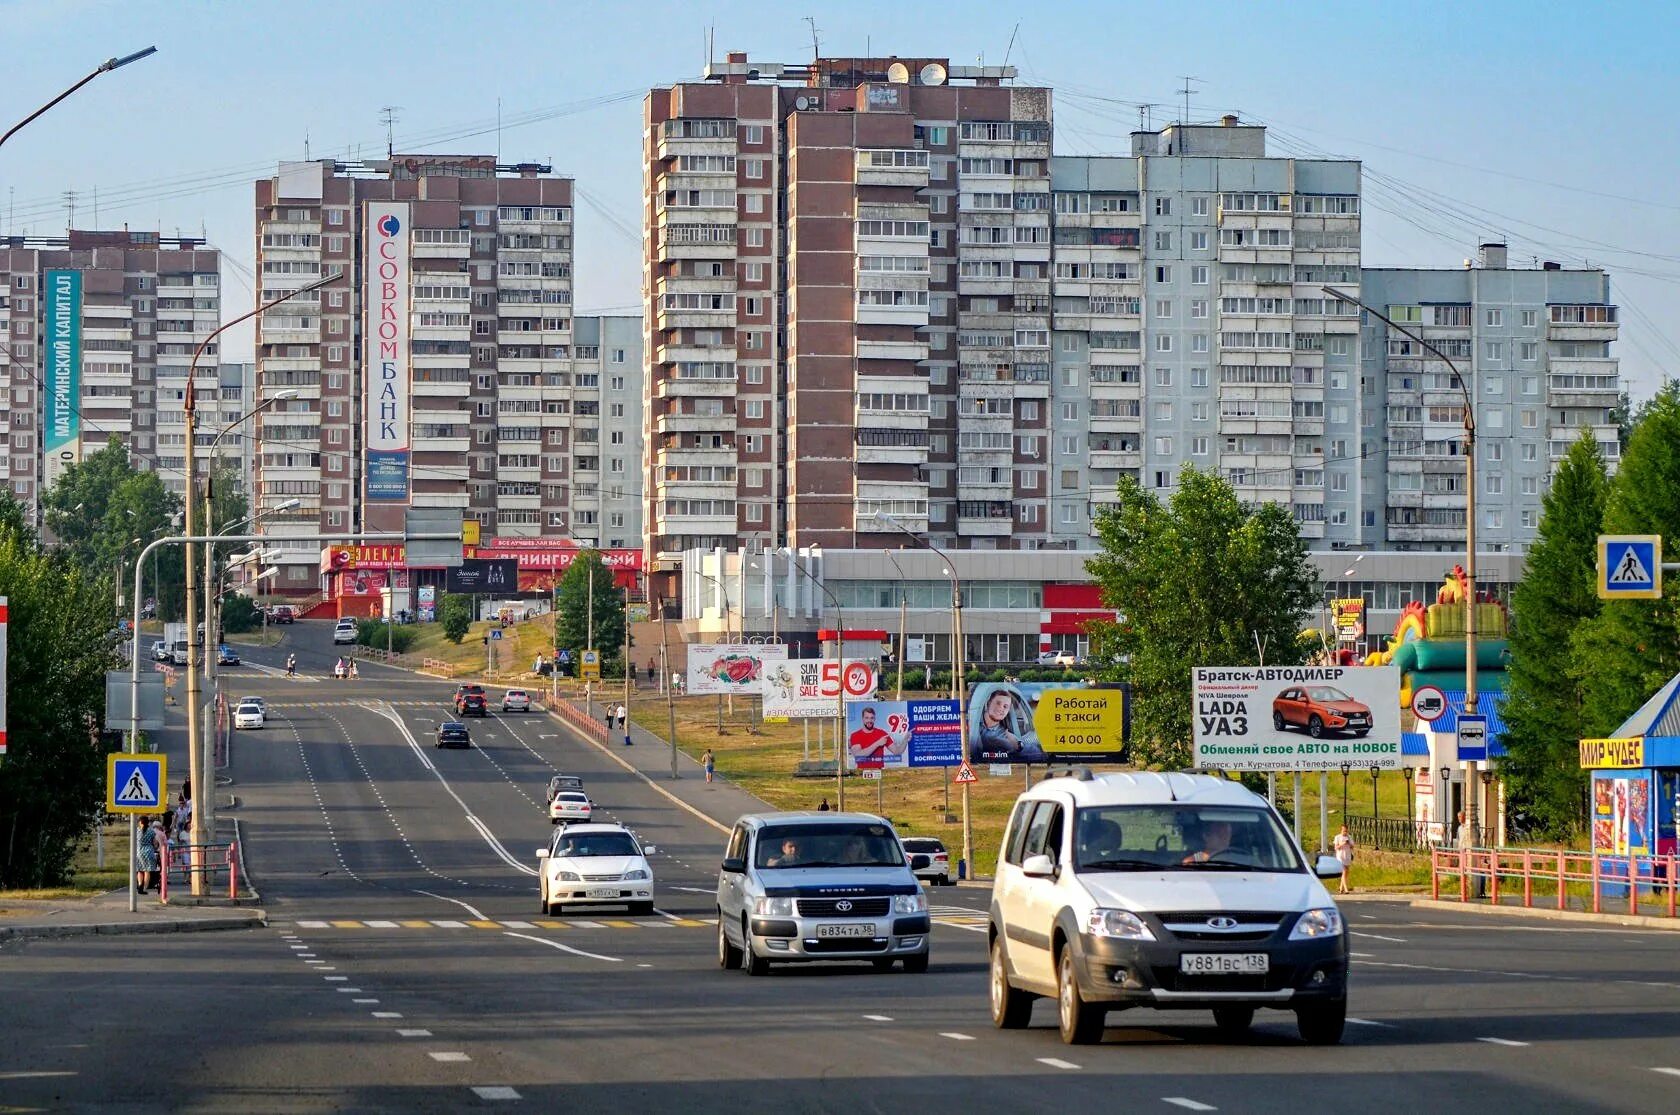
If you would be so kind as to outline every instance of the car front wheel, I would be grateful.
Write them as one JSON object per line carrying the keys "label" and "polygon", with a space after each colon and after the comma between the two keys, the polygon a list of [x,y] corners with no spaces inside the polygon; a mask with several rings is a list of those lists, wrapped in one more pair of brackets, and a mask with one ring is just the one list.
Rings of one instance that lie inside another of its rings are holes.
{"label": "car front wheel", "polygon": [[742,949],[743,957],[743,968],[749,976],[760,977],[768,975],[770,970],[770,963],[768,959],[757,955],[752,946],[751,935],[744,919],[741,926],[743,945]]}
{"label": "car front wheel", "polygon": [[909,974],[922,974],[928,971],[930,959],[930,955],[927,951],[903,958],[904,971]]}
{"label": "car front wheel", "polygon": [[1301,1007],[1297,1011],[1298,1032],[1303,1041],[1315,1045],[1332,1045],[1340,1042],[1345,1028],[1346,1016],[1346,1000],[1345,998]]}
{"label": "car front wheel", "polygon": [[1308,725],[1308,732],[1311,737],[1315,739],[1322,738],[1324,731],[1324,725],[1322,719],[1315,714],[1309,718]]}
{"label": "car front wheel", "polygon": [[1063,945],[1058,964],[1058,1021],[1061,1038],[1065,1044],[1091,1044],[1100,1040],[1103,1031],[1105,1012],[1101,1007],[1085,1002],[1079,990],[1071,945]]}

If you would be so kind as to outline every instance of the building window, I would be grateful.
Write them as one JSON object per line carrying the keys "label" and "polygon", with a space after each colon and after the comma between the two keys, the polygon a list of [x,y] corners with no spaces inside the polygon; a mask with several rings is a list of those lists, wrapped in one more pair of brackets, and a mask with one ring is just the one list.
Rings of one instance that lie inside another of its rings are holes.
{"label": "building window", "polygon": [[1210,268],[1205,265],[1194,265],[1190,268],[1191,282],[1192,285],[1209,285],[1210,279]]}
{"label": "building window", "polygon": [[1155,252],[1172,252],[1172,233],[1169,231],[1156,231],[1153,240]]}
{"label": "building window", "polygon": [[1190,417],[1192,422],[1204,422],[1210,420],[1211,406],[1208,402],[1191,402],[1190,407]]}
{"label": "building window", "polygon": [[1521,477],[1521,494],[1527,496],[1537,496],[1539,493],[1539,482],[1537,477]]}
{"label": "building window", "polygon": [[1205,299],[1190,299],[1190,317],[1193,319],[1207,319],[1209,312],[1209,300]]}
{"label": "building window", "polygon": [[1494,376],[1490,376],[1486,382],[1486,393],[1491,396],[1498,396],[1503,394],[1503,385],[1504,381],[1502,377]]}
{"label": "building window", "polygon": [[1193,334],[1190,339],[1191,341],[1191,351],[1194,353],[1207,353],[1209,350],[1209,336],[1206,334]]}
{"label": "building window", "polygon": [[1154,369],[1154,384],[1158,387],[1172,387],[1172,369],[1163,367],[1158,367]]}
{"label": "building window", "polygon": [[1197,216],[1204,217],[1209,215],[1209,198],[1206,196],[1195,196],[1190,199],[1191,207],[1191,216]]}
{"label": "building window", "polygon": [[1163,265],[1155,267],[1155,282],[1164,284],[1172,282],[1172,269],[1170,266]]}
{"label": "building window", "polygon": [[1192,367],[1190,370],[1190,386],[1194,388],[1204,388],[1209,386],[1209,375],[1207,367]]}
{"label": "building window", "polygon": [[744,211],[749,214],[761,214],[764,210],[764,195],[756,193],[748,193],[745,197]]}
{"label": "building window", "polygon": [[1191,251],[1209,251],[1209,240],[1208,233],[1204,231],[1192,231],[1189,235],[1189,246]]}
{"label": "building window", "polygon": [[1487,341],[1485,344],[1486,358],[1490,360],[1499,360],[1503,359],[1503,343],[1496,341]]}
{"label": "building window", "polygon": [[1523,362],[1535,362],[1538,358],[1538,344],[1534,342],[1523,342],[1520,347],[1520,357]]}
{"label": "building window", "polygon": [[1157,334],[1155,338],[1155,351],[1159,353],[1169,353],[1173,351],[1173,337],[1169,334]]}
{"label": "building window", "polygon": [[1169,436],[1164,436],[1155,438],[1155,453],[1159,456],[1171,456],[1173,452],[1173,439]]}
{"label": "building window", "polygon": [[1491,473],[1485,476],[1485,490],[1487,494],[1494,495],[1503,493],[1503,475],[1498,473]]}
{"label": "building window", "polygon": [[1485,526],[1491,529],[1501,529],[1503,522],[1503,515],[1501,511],[1497,510],[1490,510],[1485,513],[1484,522]]}
{"label": "building window", "polygon": [[1521,412],[1521,420],[1523,429],[1533,429],[1537,428],[1537,411],[1530,409],[1526,409]]}
{"label": "building window", "polygon": [[1172,199],[1169,197],[1156,197],[1154,200],[1154,212],[1156,216],[1170,216],[1172,209]]}
{"label": "building window", "polygon": [[1485,313],[1485,322],[1488,327],[1498,328],[1502,326],[1503,322],[1503,310],[1495,308],[1488,308]]}

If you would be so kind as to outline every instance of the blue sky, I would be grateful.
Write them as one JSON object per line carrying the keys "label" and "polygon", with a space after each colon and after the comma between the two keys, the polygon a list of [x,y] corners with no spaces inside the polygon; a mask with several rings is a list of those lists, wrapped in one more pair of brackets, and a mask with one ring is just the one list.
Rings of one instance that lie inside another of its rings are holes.
{"label": "blue sky", "polygon": [[[972,4],[572,3],[250,3],[0,0],[5,127],[109,57],[156,44],[160,54],[96,81],[0,148],[0,227],[47,236],[65,227],[64,191],[76,192],[76,225],[92,228],[95,190],[99,224],[206,235],[230,257],[224,282],[229,308],[249,305],[254,236],[250,181],[287,157],[372,156],[383,150],[382,106],[398,105],[397,148],[497,152],[508,160],[543,159],[579,181],[577,308],[633,311],[639,298],[640,97],[650,86],[698,78],[709,28],[719,57],[732,48],[776,62],[809,59],[813,13],[824,54],[895,53],[1017,65],[1023,82],[1054,86],[1058,154],[1125,153],[1143,101],[1155,126],[1182,116],[1184,75],[1195,75],[1189,113],[1195,121],[1231,111],[1272,126],[1273,154],[1356,156],[1366,163],[1365,263],[1369,266],[1457,266],[1482,239],[1509,239],[1513,264],[1540,258],[1608,266],[1624,322],[1619,347],[1624,376],[1639,397],[1680,368],[1680,150],[1672,117],[1680,108],[1680,7],[1618,3],[1338,4]],[[229,356],[249,354],[249,336],[230,338]]]}

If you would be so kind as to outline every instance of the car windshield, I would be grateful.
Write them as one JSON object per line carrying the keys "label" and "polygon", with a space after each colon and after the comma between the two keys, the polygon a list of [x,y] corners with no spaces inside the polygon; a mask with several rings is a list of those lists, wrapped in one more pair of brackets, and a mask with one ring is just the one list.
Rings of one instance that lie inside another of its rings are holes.
{"label": "car windshield", "polygon": [[932,839],[919,839],[911,838],[904,841],[905,850],[910,853],[927,854],[942,852],[946,850],[940,841]]}
{"label": "car windshield", "polygon": [[582,803],[587,801],[586,795],[580,792],[563,792],[557,795],[557,800],[573,803]]}
{"label": "car windshield", "polygon": [[1308,697],[1312,700],[1318,702],[1337,702],[1349,700],[1348,695],[1335,688],[1326,686],[1314,686],[1306,690]]}
{"label": "car windshield", "polygon": [[508,690],[505,696],[510,699],[521,699],[526,697],[526,695],[523,691],[517,690]]}
{"label": "car windshield", "polygon": [[257,713],[261,711],[261,707],[254,703],[243,704],[238,708],[238,712],[243,713]]}
{"label": "car windshield", "polygon": [[637,856],[641,853],[634,840],[627,832],[596,832],[579,834],[564,834],[557,838],[551,854],[555,857]]}
{"label": "car windshield", "polygon": [[1261,808],[1234,806],[1201,806],[1185,803],[1168,804],[1088,807],[1076,811],[1074,867],[1079,872],[1154,870],[1232,870],[1274,872],[1304,872],[1302,861],[1273,815]]}
{"label": "car windshield", "polygon": [[885,824],[862,821],[853,823],[791,824],[765,826],[759,833],[754,861],[759,868],[792,868],[849,866],[866,867],[902,866],[905,862],[900,844],[891,828]]}

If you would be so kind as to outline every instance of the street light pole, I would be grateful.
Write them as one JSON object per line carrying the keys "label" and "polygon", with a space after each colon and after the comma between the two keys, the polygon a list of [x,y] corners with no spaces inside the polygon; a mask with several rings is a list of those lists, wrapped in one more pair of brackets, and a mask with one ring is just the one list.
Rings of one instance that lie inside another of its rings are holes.
{"label": "street light pole", "polygon": [[[727,587],[720,577],[714,577],[697,569],[696,574],[718,586],[721,595],[724,627],[725,628],[723,642],[727,644],[730,640],[730,621],[731,607],[727,593]],[[727,734],[724,724],[724,695],[719,693],[716,698],[717,716],[716,733],[721,736]]]}
{"label": "street light pole", "polygon": [[[195,552],[189,540],[185,552],[185,619],[187,627],[187,716],[190,779],[198,799],[192,812],[191,827],[192,856],[191,893],[195,896],[203,896],[205,887],[201,861],[207,834],[205,820],[207,810],[200,807],[214,792],[213,785],[206,784],[199,721],[201,701],[197,657],[197,593]],[[195,535],[194,508],[196,501],[196,372],[199,361],[213,340],[228,329],[291,299],[320,288],[340,278],[343,272],[335,272],[297,290],[288,293],[218,326],[198,344],[190,361],[185,394],[184,518],[183,533],[188,539]]]}
{"label": "street light pole", "polygon": [[[962,625],[962,590],[956,564],[946,553],[890,515],[877,511],[874,515],[878,521],[891,525],[943,560],[946,566],[944,571],[951,580],[953,628],[952,660],[958,706],[962,761],[966,765],[969,761],[965,650]],[[972,815],[971,810],[971,784],[963,781],[961,788],[963,862],[970,878],[974,872]]]}
{"label": "street light pole", "polygon": [[845,626],[843,609],[834,593],[795,557],[790,546],[783,550],[791,564],[802,573],[820,590],[835,609],[837,618],[836,642],[836,662],[837,666],[836,683],[837,694],[836,755],[836,778],[837,810],[845,811],[846,748],[844,738],[845,715],[844,708],[845,689],[844,678],[844,640]]}
{"label": "street light pole", "polygon": [[39,108],[0,136],[0,146],[20,130],[76,92],[99,76],[145,58],[157,52],[157,48],[152,46],[126,56],[110,58],[56,97]]}
{"label": "street light pole", "polygon": [[[1476,444],[1475,397],[1453,360],[1419,334],[1396,323],[1386,315],[1351,296],[1328,286],[1322,286],[1322,290],[1338,299],[1358,306],[1393,329],[1412,340],[1447,365],[1464,399],[1463,423],[1465,436],[1466,486],[1465,625],[1465,688],[1464,715],[1477,715],[1479,710],[1477,686],[1477,602],[1476,497]],[[1477,760],[1465,760],[1466,784],[1465,805],[1466,819],[1472,833],[1477,832],[1476,784]]]}

